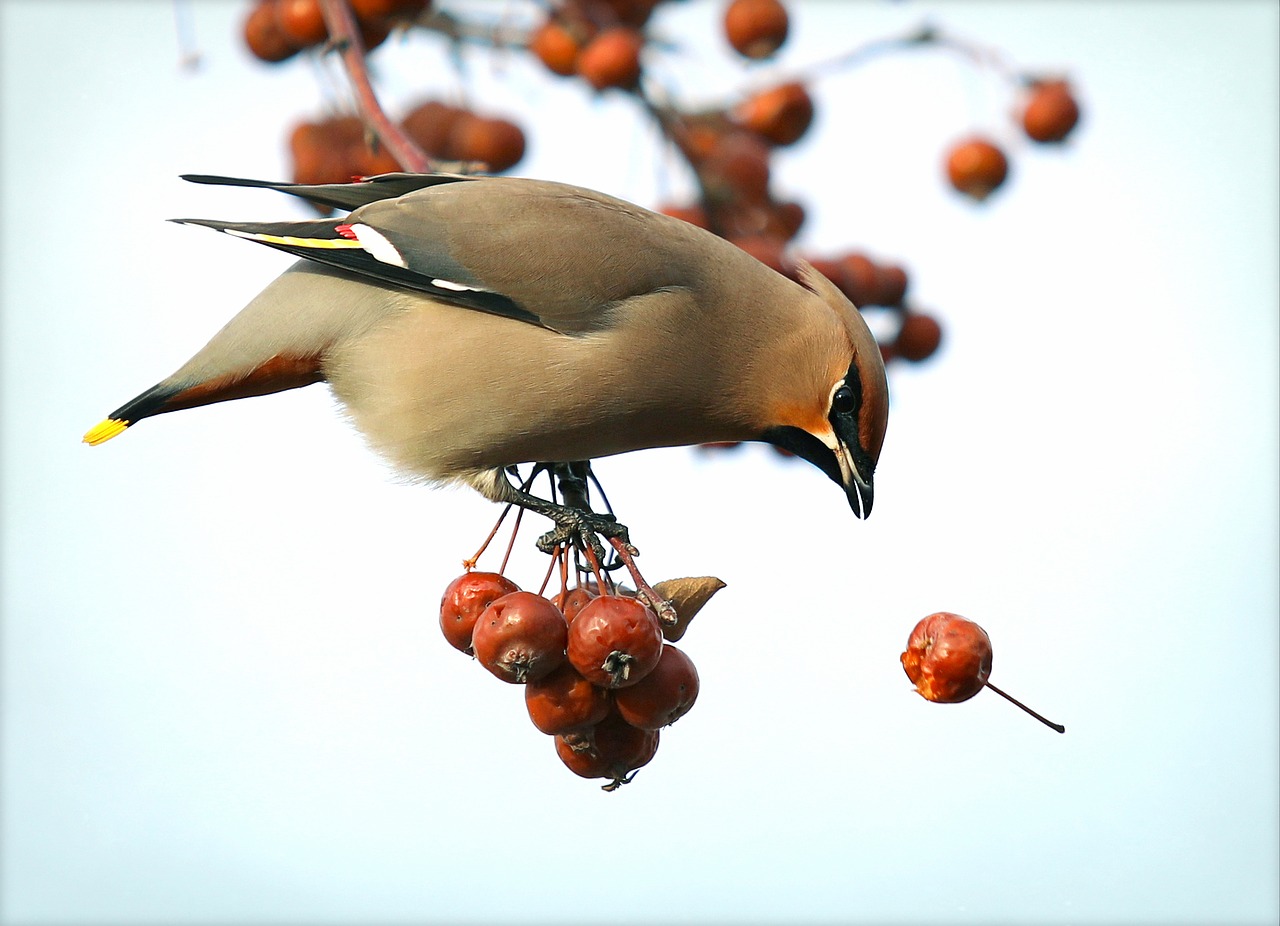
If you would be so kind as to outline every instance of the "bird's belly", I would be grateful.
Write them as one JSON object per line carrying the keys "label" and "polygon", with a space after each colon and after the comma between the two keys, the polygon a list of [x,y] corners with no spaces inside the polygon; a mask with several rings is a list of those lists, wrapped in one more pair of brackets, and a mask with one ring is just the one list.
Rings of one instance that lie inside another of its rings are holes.
{"label": "bird's belly", "polygon": [[647,357],[614,334],[563,335],[534,325],[446,305],[427,303],[397,316],[356,340],[335,345],[324,363],[326,377],[358,429],[399,471],[435,481],[468,476],[479,470],[525,462],[590,459],[644,448],[753,437],[734,423],[719,420],[715,398],[672,378],[686,358]]}

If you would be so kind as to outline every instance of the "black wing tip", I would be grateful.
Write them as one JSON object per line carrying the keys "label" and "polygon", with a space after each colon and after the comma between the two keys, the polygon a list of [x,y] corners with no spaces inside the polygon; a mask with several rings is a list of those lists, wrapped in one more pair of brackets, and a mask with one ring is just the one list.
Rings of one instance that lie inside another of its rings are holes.
{"label": "black wing tip", "polygon": [[199,184],[229,186],[238,186],[274,189],[278,187],[294,185],[282,182],[267,181],[245,178],[240,178],[221,175],[213,175],[189,173],[179,175],[182,180]]}

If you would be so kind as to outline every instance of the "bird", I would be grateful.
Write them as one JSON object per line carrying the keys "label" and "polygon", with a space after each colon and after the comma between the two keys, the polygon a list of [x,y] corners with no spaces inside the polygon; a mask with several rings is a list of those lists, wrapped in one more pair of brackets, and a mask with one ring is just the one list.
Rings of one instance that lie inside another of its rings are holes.
{"label": "bird", "polygon": [[626,536],[614,517],[538,497],[510,479],[524,463],[579,476],[597,458],[652,448],[719,442],[765,441],[801,457],[839,484],[856,518],[868,517],[888,413],[888,388],[880,349],[859,311],[832,283],[803,261],[793,281],[707,230],[605,194],[565,183],[503,176],[391,173],[339,184],[295,184],[206,175],[183,175],[191,182],[279,191],[343,214],[315,220],[260,222],[173,219],[266,245],[299,258],[172,374],[121,406],[83,436],[84,443],[101,445],[147,417],[326,382],[359,432],[401,475],[430,484],[465,483],[491,500],[538,511],[555,521],[558,531],[538,543],[544,549],[584,532]]}

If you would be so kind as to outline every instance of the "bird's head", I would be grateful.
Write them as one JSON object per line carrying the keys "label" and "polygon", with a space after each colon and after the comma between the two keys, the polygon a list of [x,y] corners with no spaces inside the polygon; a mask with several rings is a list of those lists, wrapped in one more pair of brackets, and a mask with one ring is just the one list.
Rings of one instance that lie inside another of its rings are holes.
{"label": "bird's head", "polygon": [[873,504],[873,477],[886,430],[888,411],[888,387],[880,349],[861,315],[836,286],[807,264],[800,264],[800,282],[827,305],[841,322],[836,336],[810,341],[805,362],[805,369],[798,379],[811,395],[784,403],[778,417],[782,420],[767,429],[762,438],[814,464],[844,489],[852,510],[858,518],[868,518]]}

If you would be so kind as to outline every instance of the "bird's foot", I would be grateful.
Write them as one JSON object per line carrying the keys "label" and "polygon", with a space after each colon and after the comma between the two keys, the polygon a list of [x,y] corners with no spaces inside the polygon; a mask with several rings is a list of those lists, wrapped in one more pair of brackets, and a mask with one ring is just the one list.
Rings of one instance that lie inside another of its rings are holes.
{"label": "bird's foot", "polygon": [[603,537],[611,542],[617,540],[629,547],[629,534],[626,526],[618,522],[613,515],[557,506],[557,510],[542,512],[556,522],[556,527],[541,536],[536,542],[539,550],[549,555],[562,546],[589,550],[600,563],[604,560],[605,552],[599,538]]}

